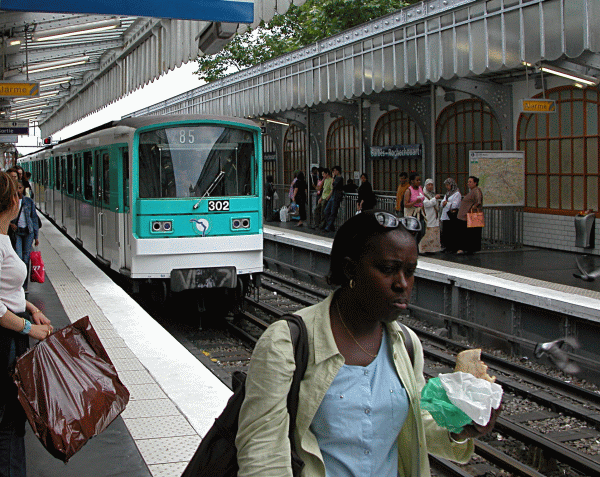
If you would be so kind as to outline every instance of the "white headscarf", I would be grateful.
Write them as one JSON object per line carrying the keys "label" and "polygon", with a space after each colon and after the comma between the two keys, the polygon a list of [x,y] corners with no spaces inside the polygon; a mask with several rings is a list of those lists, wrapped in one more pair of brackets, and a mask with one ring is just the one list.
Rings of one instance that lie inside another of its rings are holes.
{"label": "white headscarf", "polygon": [[431,191],[433,192],[428,192],[427,189],[427,185],[431,183],[432,184],[434,184],[434,181],[430,178],[426,180],[423,188],[424,194],[428,199],[432,199],[435,195],[435,190]]}

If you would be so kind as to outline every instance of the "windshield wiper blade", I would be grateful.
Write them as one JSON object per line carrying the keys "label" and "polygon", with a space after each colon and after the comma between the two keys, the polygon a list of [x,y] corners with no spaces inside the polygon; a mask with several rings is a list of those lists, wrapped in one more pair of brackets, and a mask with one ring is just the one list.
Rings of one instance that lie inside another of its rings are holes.
{"label": "windshield wiper blade", "polygon": [[193,207],[194,210],[198,208],[201,202],[205,197],[210,196],[210,195],[219,182],[225,174],[225,171],[220,171],[211,184],[207,189],[205,193],[198,201]]}

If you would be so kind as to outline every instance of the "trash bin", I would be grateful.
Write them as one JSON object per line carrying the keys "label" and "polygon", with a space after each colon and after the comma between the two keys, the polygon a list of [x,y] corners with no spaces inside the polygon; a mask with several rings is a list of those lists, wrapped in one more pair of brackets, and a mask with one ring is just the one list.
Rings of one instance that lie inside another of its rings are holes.
{"label": "trash bin", "polygon": [[589,248],[594,248],[595,236],[594,230],[595,230],[595,213],[587,213],[589,214],[575,216],[576,247]]}

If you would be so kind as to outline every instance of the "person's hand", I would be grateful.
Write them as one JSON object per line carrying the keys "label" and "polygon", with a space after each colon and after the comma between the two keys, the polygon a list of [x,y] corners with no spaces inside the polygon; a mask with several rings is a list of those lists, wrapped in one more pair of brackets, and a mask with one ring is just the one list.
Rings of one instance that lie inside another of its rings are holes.
{"label": "person's hand", "polygon": [[475,423],[465,426],[461,432],[457,434],[451,433],[452,438],[457,441],[459,441],[471,438],[477,438],[487,434],[492,431],[496,421],[502,410],[502,404],[496,409],[492,409],[489,422],[486,426],[482,426]]}
{"label": "person's hand", "polygon": [[50,325],[51,321],[47,318],[41,310],[37,310],[36,312],[32,313],[32,320],[35,324],[42,325]]}
{"label": "person's hand", "polygon": [[40,240],[36,239],[34,241],[35,246],[37,247],[39,245],[39,241]]}
{"label": "person's hand", "polygon": [[13,223],[11,223],[9,224],[11,229],[14,231],[18,230],[17,229],[17,225]]}
{"label": "person's hand", "polygon": [[443,201],[442,204],[443,207],[445,207],[447,203],[447,201]]}
{"label": "person's hand", "polygon": [[41,325],[37,324],[33,324],[29,333],[31,337],[41,341],[47,338],[53,331],[53,327],[49,324],[45,324]]}
{"label": "person's hand", "polygon": [[437,194],[436,193],[435,198],[439,200],[440,198],[441,200],[442,196],[441,194]]}

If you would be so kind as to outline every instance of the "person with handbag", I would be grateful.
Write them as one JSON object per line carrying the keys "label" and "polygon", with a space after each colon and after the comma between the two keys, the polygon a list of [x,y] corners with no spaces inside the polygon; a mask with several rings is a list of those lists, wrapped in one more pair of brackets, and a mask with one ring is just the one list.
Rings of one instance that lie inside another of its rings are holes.
{"label": "person with handbag", "polygon": [[26,416],[17,398],[17,389],[12,379],[12,374],[17,358],[27,350],[30,337],[41,341],[49,336],[53,330],[50,320],[34,305],[26,300],[24,291],[22,286],[27,274],[27,268],[13,248],[8,235],[9,224],[19,213],[19,198],[17,194],[17,183],[6,173],[0,171],[0,388],[0,475],[15,477],[26,477],[24,438]]}
{"label": "person with handbag", "polygon": [[[466,425],[458,435],[438,426],[431,415],[420,408],[420,393],[424,386],[422,345],[414,332],[400,327],[396,320],[408,306],[415,277],[418,253],[414,234],[420,230],[420,222],[414,217],[399,218],[387,211],[371,209],[352,216],[338,230],[331,248],[329,282],[339,287],[322,302],[296,312],[304,320],[308,333],[308,364],[300,385],[297,416],[293,432],[297,453],[305,465],[301,476],[310,477],[369,475],[382,476],[430,476],[428,453],[460,462],[468,461],[475,447],[471,439],[490,432],[501,409],[493,410],[488,426]],[[271,477],[298,476],[291,468],[287,398],[295,367],[291,336],[287,322],[274,322],[262,335],[253,352],[246,381],[246,395],[240,411],[236,445],[240,477],[267,476]],[[412,342],[413,360],[408,345],[409,338]]]}
{"label": "person with handbag", "polygon": [[469,191],[462,200],[458,214],[458,232],[457,236],[461,238],[457,254],[471,254],[481,250],[481,245],[482,227],[467,227],[467,214],[474,212],[483,212],[483,193],[478,186],[479,180],[476,176],[469,176],[467,184]]}
{"label": "person with handbag", "polygon": [[425,217],[423,201],[426,199],[421,184],[421,178],[419,174],[413,172],[410,174],[409,181],[409,185],[404,194],[404,217],[416,217],[421,224],[421,228],[416,237],[417,239],[417,244],[419,244],[425,233]]}
{"label": "person with handbag", "polygon": [[[20,179],[17,184],[20,201],[20,208],[17,217],[11,222],[10,226],[15,236],[14,247],[19,257],[25,264],[28,270],[29,268],[30,254],[32,249],[32,245],[39,246],[38,236],[39,230],[39,219],[37,215],[35,204],[31,198],[24,196],[24,185]],[[26,293],[28,288],[28,276],[23,285]]]}
{"label": "person with handbag", "polygon": [[440,230],[439,226],[440,222],[439,215],[439,206],[438,199],[434,191],[434,183],[433,179],[427,179],[425,182],[424,198],[423,202],[426,224],[426,231],[419,245],[419,253],[436,253],[441,251],[440,236]]}
{"label": "person with handbag", "polygon": [[447,178],[444,182],[447,192],[445,195],[438,195],[437,198],[442,200],[441,204],[442,208],[441,219],[441,243],[443,251],[447,253],[454,253],[457,249],[457,216],[461,201],[461,194],[455,180],[451,178]]}

